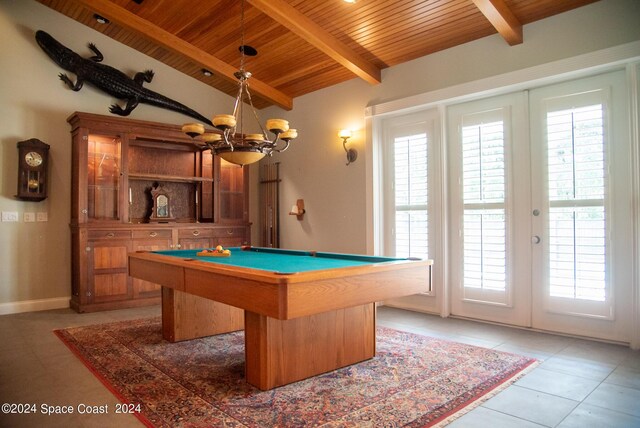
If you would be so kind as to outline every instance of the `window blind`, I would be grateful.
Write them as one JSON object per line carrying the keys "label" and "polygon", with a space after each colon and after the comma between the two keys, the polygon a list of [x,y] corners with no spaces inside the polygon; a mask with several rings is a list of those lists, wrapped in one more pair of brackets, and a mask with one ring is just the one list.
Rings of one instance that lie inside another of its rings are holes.
{"label": "window blind", "polygon": [[414,135],[394,138],[394,180],[395,202],[395,237],[396,257],[411,257],[428,258],[428,212],[427,208],[428,200],[428,164],[427,135],[423,133]]}
{"label": "window blind", "polygon": [[462,188],[464,212],[463,217],[463,236],[464,248],[463,281],[464,287],[486,290],[504,291],[506,287],[506,229],[505,206],[505,156],[504,127],[502,121],[466,125],[462,127]]}
{"label": "window blind", "polygon": [[547,112],[548,191],[549,195],[549,272],[550,296],[601,301],[606,299],[606,219],[604,206],[606,185],[605,180],[605,152],[603,104]]}

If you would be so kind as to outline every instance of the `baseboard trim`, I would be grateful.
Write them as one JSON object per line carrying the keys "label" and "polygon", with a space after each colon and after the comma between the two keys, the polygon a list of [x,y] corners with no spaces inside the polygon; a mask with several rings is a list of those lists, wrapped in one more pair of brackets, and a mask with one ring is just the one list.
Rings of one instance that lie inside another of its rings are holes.
{"label": "baseboard trim", "polygon": [[16,314],[17,313],[30,312],[57,309],[69,308],[70,297],[58,297],[60,298],[41,299],[22,301],[4,303],[0,303],[0,315]]}

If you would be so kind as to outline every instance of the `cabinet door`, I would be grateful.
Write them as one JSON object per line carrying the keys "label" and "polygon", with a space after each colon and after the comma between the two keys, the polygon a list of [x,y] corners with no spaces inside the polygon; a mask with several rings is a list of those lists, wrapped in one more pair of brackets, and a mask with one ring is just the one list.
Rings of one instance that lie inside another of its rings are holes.
{"label": "cabinet door", "polygon": [[247,228],[243,227],[222,227],[214,229],[214,242],[225,247],[236,247],[249,244],[247,230]]}
{"label": "cabinet door", "polygon": [[179,249],[199,249],[215,247],[212,243],[211,238],[180,238],[179,241]]}
{"label": "cabinet door", "polygon": [[206,179],[201,184],[201,198],[199,202],[200,214],[200,220],[206,222],[214,222],[214,186],[213,182],[214,178],[213,171],[214,173],[213,156],[210,151],[203,151],[201,159],[202,164],[201,171],[202,178]]}
{"label": "cabinet door", "polygon": [[86,291],[88,303],[98,303],[129,299],[132,293],[127,268],[127,254],[130,250],[129,240],[119,239],[118,232],[105,232],[108,237],[104,239],[90,241],[88,247],[89,252],[88,261],[88,286]]}
{"label": "cabinet door", "polygon": [[121,194],[120,190],[122,185],[121,168],[121,142],[120,137],[90,134],[88,138],[87,153],[87,193],[86,214],[89,221],[121,220]]}
{"label": "cabinet door", "polygon": [[176,247],[179,249],[195,249],[210,248],[216,246],[215,241],[212,239],[213,235],[213,231],[209,228],[186,228],[178,230],[178,243]]}
{"label": "cabinet door", "polygon": [[216,158],[217,190],[217,200],[216,207],[218,211],[216,221],[221,222],[248,222],[248,168],[232,164],[220,158]]}
{"label": "cabinet door", "polygon": [[[164,230],[142,230],[133,232],[132,251],[152,251],[167,250],[172,248],[172,234],[171,230]],[[134,298],[155,297],[160,295],[161,286],[154,283],[136,278],[131,278]]]}

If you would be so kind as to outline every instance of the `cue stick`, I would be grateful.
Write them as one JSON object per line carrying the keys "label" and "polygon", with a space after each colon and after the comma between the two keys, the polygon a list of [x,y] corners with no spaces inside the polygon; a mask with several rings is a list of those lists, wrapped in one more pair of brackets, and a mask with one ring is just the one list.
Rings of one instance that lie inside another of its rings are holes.
{"label": "cue stick", "polygon": [[279,209],[279,182],[281,181],[279,171],[279,162],[272,164],[268,164],[262,165],[261,172],[261,185],[264,185],[260,192],[263,214],[260,222],[263,246],[279,248],[280,244],[279,233],[280,224]]}
{"label": "cue stick", "polygon": [[261,192],[262,199],[261,202],[261,207],[263,210],[263,215],[261,216],[261,220],[260,225],[261,229],[262,245],[266,243],[264,232],[265,224],[266,220],[264,207],[266,202],[266,186],[264,185],[265,175],[265,169],[266,165],[262,165],[261,172],[262,181]]}
{"label": "cue stick", "polygon": [[274,184],[276,196],[275,209],[276,226],[275,228],[276,232],[274,241],[275,241],[274,248],[280,248],[280,214],[279,187],[280,179],[279,168],[280,162],[276,162],[275,167],[276,165],[276,181]]}
{"label": "cue stick", "polygon": [[267,176],[268,178],[268,182],[267,186],[268,186],[267,213],[267,239],[268,247],[272,247],[273,243],[271,234],[272,228],[272,186],[271,182],[272,178],[272,167],[270,163],[268,166],[268,172]]}
{"label": "cue stick", "polygon": [[264,205],[265,197],[264,174],[264,165],[262,165],[260,169],[260,208],[262,211],[262,216],[260,216],[260,236],[262,241],[262,245],[264,245]]}
{"label": "cue stick", "polygon": [[264,212],[263,210],[262,229],[263,245],[268,247],[268,211],[268,163],[263,166],[263,204]]}
{"label": "cue stick", "polygon": [[[275,218],[273,214],[275,210],[274,204],[275,196],[275,183],[272,182],[271,185],[271,247],[274,247],[276,241],[275,238],[276,229],[275,224]],[[272,163],[271,168],[271,181],[274,177],[274,166]]]}
{"label": "cue stick", "polygon": [[271,233],[272,227],[271,206],[272,192],[271,175],[272,169],[271,164],[267,164],[267,178],[268,182],[267,185],[268,190],[267,207],[267,227],[266,231],[267,239],[267,246],[272,248],[272,244],[273,246]]}
{"label": "cue stick", "polygon": [[272,179],[271,187],[272,191],[271,200],[271,227],[272,225],[271,232],[271,248],[275,247],[276,243],[275,236],[276,230],[275,221],[276,223],[275,211],[276,209],[274,205],[275,197],[275,184],[273,181],[275,177],[274,168],[275,165],[271,164],[271,181]]}
{"label": "cue stick", "polygon": [[265,164],[265,188],[266,192],[265,199],[265,224],[264,233],[265,247],[269,247],[270,242],[269,229],[269,202],[270,194],[269,196],[270,191],[269,176],[269,164]]}

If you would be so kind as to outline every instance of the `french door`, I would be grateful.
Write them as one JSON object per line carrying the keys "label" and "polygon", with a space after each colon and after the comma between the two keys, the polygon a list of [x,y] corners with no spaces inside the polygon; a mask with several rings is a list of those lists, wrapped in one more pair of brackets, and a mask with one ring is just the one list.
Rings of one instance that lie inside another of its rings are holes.
{"label": "french door", "polygon": [[532,166],[532,223],[533,302],[532,325],[538,328],[612,340],[631,341],[631,329],[633,220],[629,131],[626,82],[624,70],[534,90],[530,95],[531,120]]}
{"label": "french door", "polygon": [[530,185],[527,137],[526,94],[519,93],[452,106],[448,109],[450,191],[451,235],[449,240],[451,252],[451,314],[527,327],[531,319],[530,290],[530,271],[531,247],[529,243],[530,221],[528,214],[530,201],[526,191]]}
{"label": "french door", "polygon": [[620,71],[504,96],[453,106],[449,109],[450,167],[452,314],[546,330],[628,342],[631,336],[632,208],[631,181],[625,73]]}

